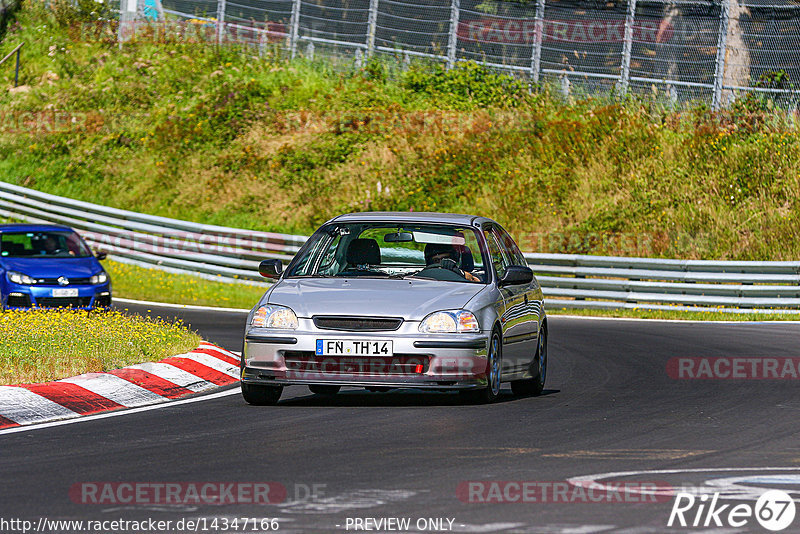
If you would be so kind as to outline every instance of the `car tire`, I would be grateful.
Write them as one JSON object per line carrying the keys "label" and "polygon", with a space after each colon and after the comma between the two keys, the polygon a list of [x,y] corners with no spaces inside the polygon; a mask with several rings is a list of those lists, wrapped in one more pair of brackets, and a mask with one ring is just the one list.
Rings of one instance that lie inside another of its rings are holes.
{"label": "car tire", "polygon": [[274,405],[279,401],[284,386],[269,386],[241,383],[241,387],[242,395],[245,401],[250,404],[259,406]]}
{"label": "car tire", "polygon": [[320,385],[308,385],[310,391],[315,394],[331,396],[337,394],[340,390],[342,386],[334,385]]}
{"label": "car tire", "polygon": [[533,369],[531,374],[537,374],[534,378],[516,381],[511,381],[511,388],[513,393],[518,396],[537,396],[541,394],[544,388],[546,378],[547,364],[547,330],[545,324],[541,329],[537,346],[536,358],[532,364]]}
{"label": "car tire", "polygon": [[489,346],[489,354],[487,358],[487,367],[486,371],[487,379],[487,387],[475,390],[467,390],[460,392],[463,398],[467,401],[474,404],[488,404],[494,402],[498,399],[501,386],[502,372],[502,343],[499,332],[495,330],[492,335]]}

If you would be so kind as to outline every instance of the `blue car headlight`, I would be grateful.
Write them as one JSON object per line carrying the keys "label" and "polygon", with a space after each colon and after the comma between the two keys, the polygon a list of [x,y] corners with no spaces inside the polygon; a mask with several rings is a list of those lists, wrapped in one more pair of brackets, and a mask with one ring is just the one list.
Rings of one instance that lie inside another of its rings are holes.
{"label": "blue car headlight", "polygon": [[105,271],[101,271],[101,272],[94,275],[90,278],[90,284],[95,285],[105,284],[108,280],[108,276]]}
{"label": "blue car headlight", "polygon": [[21,285],[32,285],[36,284],[36,280],[25,274],[14,271],[7,271],[7,277],[10,282]]}

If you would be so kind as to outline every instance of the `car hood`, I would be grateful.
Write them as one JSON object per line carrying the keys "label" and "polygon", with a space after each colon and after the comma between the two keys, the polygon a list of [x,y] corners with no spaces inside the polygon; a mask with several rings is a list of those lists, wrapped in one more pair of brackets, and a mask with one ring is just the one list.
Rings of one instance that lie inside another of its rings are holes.
{"label": "car hood", "polygon": [[476,294],[487,286],[481,284],[434,281],[428,280],[361,279],[285,279],[279,282],[269,294],[269,303],[291,307],[298,316],[307,318],[317,315],[349,315],[402,317],[406,320],[421,320],[430,313],[439,310],[463,308]]}
{"label": "car hood", "polygon": [[56,278],[62,276],[69,278],[77,278],[90,277],[102,270],[94,256],[88,256],[84,258],[1,258],[0,265],[6,270],[17,271],[35,278]]}

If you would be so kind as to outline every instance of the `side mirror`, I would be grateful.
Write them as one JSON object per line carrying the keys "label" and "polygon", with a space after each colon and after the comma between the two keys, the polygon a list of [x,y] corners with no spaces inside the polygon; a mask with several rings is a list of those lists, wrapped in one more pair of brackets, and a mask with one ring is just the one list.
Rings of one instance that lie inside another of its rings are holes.
{"label": "side mirror", "polygon": [[107,253],[105,252],[100,251],[96,251],[95,254],[96,259],[100,261],[105,260],[107,257]]}
{"label": "side mirror", "polygon": [[282,264],[280,260],[276,259],[268,259],[260,262],[259,267],[259,272],[263,277],[275,279],[280,278],[282,271]]}
{"label": "side mirror", "polygon": [[499,281],[498,285],[501,287],[512,285],[530,284],[533,279],[533,272],[528,266],[521,266],[514,265],[507,267],[505,274]]}

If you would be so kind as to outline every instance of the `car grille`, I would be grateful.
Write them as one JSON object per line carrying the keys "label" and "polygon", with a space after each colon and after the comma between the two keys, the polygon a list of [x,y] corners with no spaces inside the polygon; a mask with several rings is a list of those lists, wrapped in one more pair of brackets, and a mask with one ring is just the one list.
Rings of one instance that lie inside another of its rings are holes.
{"label": "car grille", "polygon": [[412,354],[396,354],[392,356],[319,356],[310,351],[285,351],[284,356],[285,363],[288,371],[293,372],[311,373],[336,376],[341,375],[400,376],[410,376],[424,374],[429,369],[429,356]]}
{"label": "car grille", "polygon": [[9,295],[7,299],[6,306],[10,308],[15,308],[19,307],[22,308],[26,308],[31,306],[31,301],[29,295]]}
{"label": "car grille", "polygon": [[385,317],[370,317],[348,316],[314,316],[313,319],[315,326],[320,329],[346,331],[390,331],[397,330],[403,322],[403,318]]}
{"label": "car grille", "polygon": [[45,297],[36,299],[36,305],[39,307],[51,308],[70,307],[86,307],[90,306],[92,297]]}
{"label": "car grille", "polygon": [[[90,278],[68,278],[69,282],[68,286],[69,285],[90,285]],[[59,286],[58,278],[39,278],[36,283],[43,285],[52,285]]]}

